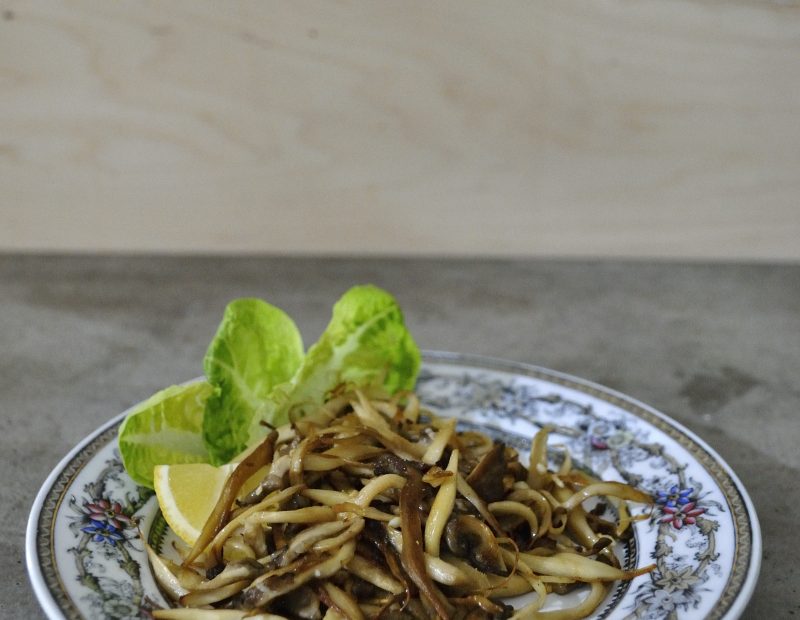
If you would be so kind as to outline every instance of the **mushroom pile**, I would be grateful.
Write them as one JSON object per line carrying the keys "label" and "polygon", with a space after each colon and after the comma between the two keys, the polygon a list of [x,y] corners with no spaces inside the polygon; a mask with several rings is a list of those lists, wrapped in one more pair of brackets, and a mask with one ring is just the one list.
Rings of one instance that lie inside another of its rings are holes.
{"label": "mushroom pile", "polygon": [[[555,470],[548,467],[546,427],[533,438],[529,462],[523,465],[516,450],[475,431],[457,431],[455,418],[441,418],[422,408],[414,392],[390,397],[343,391],[332,396],[318,411],[272,431],[236,466],[193,548],[177,563],[148,550],[155,578],[177,607],[153,611],[154,618],[335,620],[392,619],[584,618],[603,601],[613,581],[632,578],[651,569],[623,570],[613,550],[615,543],[629,534],[633,518],[624,502],[652,503],[651,496],[622,483],[599,481],[576,469],[566,453]],[[579,604],[569,609],[540,612],[548,594],[582,590]],[[532,601],[515,610],[507,599],[532,591]],[[240,489],[257,477],[255,490],[243,496]]]}

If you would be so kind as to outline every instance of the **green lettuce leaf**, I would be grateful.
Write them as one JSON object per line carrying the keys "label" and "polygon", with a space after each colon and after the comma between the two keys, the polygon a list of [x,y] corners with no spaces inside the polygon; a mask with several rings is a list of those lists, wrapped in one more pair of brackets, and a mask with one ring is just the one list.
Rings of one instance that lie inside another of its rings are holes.
{"label": "green lettuce leaf", "polygon": [[171,386],[157,393],[139,405],[127,415],[118,432],[118,444],[123,463],[130,477],[139,485],[153,488],[153,469],[155,465],[164,464],[209,462],[209,456],[202,437],[202,424],[206,401],[213,391],[207,382],[203,381],[179,386]]}
{"label": "green lettuce leaf", "polygon": [[258,299],[237,299],[227,306],[221,323],[204,359],[207,381],[167,388],[140,405],[124,420],[119,433],[119,444],[125,467],[137,483],[152,487],[154,465],[196,462],[225,463],[266,435],[268,431],[260,422],[265,421],[274,426],[288,422],[289,414],[300,415],[323,402],[330,392],[343,384],[358,388],[379,387],[389,393],[413,388],[420,365],[420,353],[405,325],[397,301],[389,293],[371,285],[353,287],[334,305],[331,321],[317,343],[304,356],[301,336],[293,321],[281,310]]}
{"label": "green lettuce leaf", "polygon": [[205,374],[214,391],[207,401],[202,425],[204,439],[213,465],[225,463],[265,433],[258,423],[275,386],[288,382],[294,375],[303,361],[304,353],[301,335],[292,319],[281,310],[261,300],[244,298],[233,301],[227,306],[221,323],[204,359]]}
{"label": "green lettuce leaf", "polygon": [[309,350],[301,367],[289,386],[280,386],[272,397],[273,404],[267,408],[268,421],[275,426],[287,422],[289,411],[321,404],[332,390],[342,384],[358,387],[380,387],[390,393],[414,387],[421,361],[419,349],[405,326],[402,312],[395,299],[387,292],[370,284],[350,288],[334,306],[331,320],[321,337]]}

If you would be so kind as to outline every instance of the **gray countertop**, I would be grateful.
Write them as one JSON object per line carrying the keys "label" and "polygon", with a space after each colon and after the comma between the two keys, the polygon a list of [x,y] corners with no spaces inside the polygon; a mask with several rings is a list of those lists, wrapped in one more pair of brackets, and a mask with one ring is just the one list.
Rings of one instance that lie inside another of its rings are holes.
{"label": "gray countertop", "polygon": [[34,618],[42,615],[26,577],[24,554],[25,523],[35,495],[50,470],[80,440],[111,417],[160,388],[201,374],[202,357],[227,301],[238,296],[260,296],[286,310],[296,320],[307,342],[313,342],[327,323],[332,303],[351,284],[369,282],[385,287],[398,297],[416,341],[424,348],[481,354],[536,364],[583,377],[632,395],[677,419],[707,441],[735,470],[754,499],[764,534],[764,560],[761,577],[745,618],[800,618],[800,555],[793,545],[800,495],[800,421],[800,266],[592,261],[272,258],[47,257],[0,255],[0,457],[6,482],[0,489],[0,553],[10,560],[10,578],[0,582],[0,618]]}

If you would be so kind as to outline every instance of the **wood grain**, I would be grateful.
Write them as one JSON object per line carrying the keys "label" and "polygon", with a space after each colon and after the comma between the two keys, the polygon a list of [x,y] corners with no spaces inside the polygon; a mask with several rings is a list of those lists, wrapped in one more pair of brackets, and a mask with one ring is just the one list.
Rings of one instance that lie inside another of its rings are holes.
{"label": "wood grain", "polygon": [[1,0],[0,17],[0,250],[376,253],[668,257],[799,260],[800,253],[800,8],[797,3],[652,0],[469,2],[20,2]]}

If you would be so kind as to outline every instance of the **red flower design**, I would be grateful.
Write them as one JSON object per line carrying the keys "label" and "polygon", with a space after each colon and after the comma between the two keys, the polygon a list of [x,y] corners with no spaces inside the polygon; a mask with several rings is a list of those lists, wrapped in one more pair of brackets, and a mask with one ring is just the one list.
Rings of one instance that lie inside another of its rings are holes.
{"label": "red flower design", "polygon": [[674,528],[681,529],[684,524],[691,525],[695,524],[697,517],[705,512],[705,508],[697,507],[695,502],[688,502],[687,504],[671,506],[666,505],[662,507],[662,511],[667,514],[659,521],[662,523],[671,523]]}
{"label": "red flower design", "polygon": [[124,514],[121,504],[117,502],[112,503],[103,498],[84,505],[84,511],[90,520],[101,523],[105,523],[118,530],[133,526],[133,520],[128,516]]}

